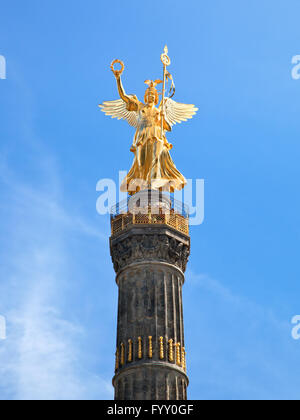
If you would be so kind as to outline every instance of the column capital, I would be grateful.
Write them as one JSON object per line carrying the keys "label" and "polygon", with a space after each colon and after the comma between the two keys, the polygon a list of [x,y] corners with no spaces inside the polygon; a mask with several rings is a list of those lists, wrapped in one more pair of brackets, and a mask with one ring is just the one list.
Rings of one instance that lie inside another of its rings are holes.
{"label": "column capital", "polygon": [[134,226],[121,234],[110,238],[110,250],[114,268],[117,273],[133,263],[144,262],[164,262],[172,265],[178,268],[183,272],[185,272],[190,252],[190,238],[171,228],[162,225],[155,227],[142,225],[142,227],[138,227]]}

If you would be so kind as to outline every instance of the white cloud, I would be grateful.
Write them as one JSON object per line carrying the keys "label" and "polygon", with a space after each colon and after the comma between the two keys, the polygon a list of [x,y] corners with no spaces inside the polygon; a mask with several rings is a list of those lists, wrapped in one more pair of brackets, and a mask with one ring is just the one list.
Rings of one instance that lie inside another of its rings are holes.
{"label": "white cloud", "polygon": [[[290,319],[281,320],[272,307],[261,305],[245,297],[235,294],[228,286],[206,274],[197,274],[189,268],[186,274],[186,283],[183,297],[189,301],[185,308],[185,325],[188,356],[188,364],[191,374],[191,384],[192,398],[219,399],[299,399],[298,391],[300,384],[299,376],[294,368],[298,358],[298,350],[291,338],[291,328]],[[195,375],[194,372],[201,372],[201,375]]]}
{"label": "white cloud", "polygon": [[82,218],[66,211],[59,203],[59,189],[56,182],[55,188],[47,188],[48,195],[43,192],[43,187],[36,189],[20,183],[2,164],[0,179],[3,185],[0,213],[3,217],[1,228],[5,235],[5,246],[0,249],[1,264],[0,271],[1,278],[0,291],[0,313],[5,315],[7,323],[7,339],[0,342],[0,399],[40,400],[73,399],[105,399],[113,396],[110,378],[104,378],[88,370],[82,363],[84,356],[81,352],[81,344],[85,339],[86,332],[79,323],[69,320],[64,309],[64,298],[70,278],[70,257],[65,238],[70,229],[75,230],[81,234],[96,237],[101,241],[105,238],[102,232]]}

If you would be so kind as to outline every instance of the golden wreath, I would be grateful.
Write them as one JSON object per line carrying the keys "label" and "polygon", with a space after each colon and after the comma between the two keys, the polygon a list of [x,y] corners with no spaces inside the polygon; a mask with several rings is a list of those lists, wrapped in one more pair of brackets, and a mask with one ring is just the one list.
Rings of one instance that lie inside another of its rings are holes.
{"label": "golden wreath", "polygon": [[[111,66],[110,66],[113,73],[115,74],[117,73],[121,75],[123,72],[125,67],[123,62],[121,60],[115,59],[111,64]],[[117,63],[121,65],[121,70],[115,70],[114,65],[117,64]]]}

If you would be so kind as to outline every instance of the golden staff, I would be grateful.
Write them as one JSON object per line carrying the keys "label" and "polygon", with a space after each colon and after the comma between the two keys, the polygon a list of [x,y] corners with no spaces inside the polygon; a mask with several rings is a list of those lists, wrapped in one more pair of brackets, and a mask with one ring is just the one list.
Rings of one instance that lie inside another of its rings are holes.
{"label": "golden staff", "polygon": [[165,106],[164,101],[165,97],[166,79],[166,67],[170,65],[171,63],[171,61],[168,55],[168,50],[167,46],[165,46],[163,55],[162,53],[161,56],[161,60],[163,64],[163,81],[162,100],[162,106],[161,125],[161,136],[163,140],[163,136],[164,128],[163,130],[164,114],[164,110]]}

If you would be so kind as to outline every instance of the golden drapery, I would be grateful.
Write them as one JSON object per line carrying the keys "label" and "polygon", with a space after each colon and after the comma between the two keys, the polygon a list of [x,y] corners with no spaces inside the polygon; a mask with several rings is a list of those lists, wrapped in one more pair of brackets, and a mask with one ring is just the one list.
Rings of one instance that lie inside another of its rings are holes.
{"label": "golden drapery", "polygon": [[[121,185],[121,191],[127,192],[131,195],[140,190],[151,188],[156,190],[159,189],[166,191],[174,192],[175,189],[180,190],[186,185],[186,179],[177,169],[170,155],[169,149],[172,147],[167,141],[165,137],[161,138],[161,122],[159,109],[139,103],[138,105],[137,118],[138,123],[133,143],[132,151],[134,152],[134,158],[132,166]],[[171,130],[168,126],[164,128]],[[129,104],[128,109],[132,109]]]}

